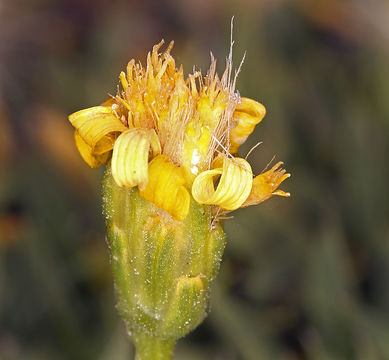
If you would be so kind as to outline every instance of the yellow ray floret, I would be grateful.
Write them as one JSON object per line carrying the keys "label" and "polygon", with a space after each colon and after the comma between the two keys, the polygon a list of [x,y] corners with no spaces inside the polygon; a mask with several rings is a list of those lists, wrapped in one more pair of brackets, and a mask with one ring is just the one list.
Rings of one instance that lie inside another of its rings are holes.
{"label": "yellow ray floret", "polygon": [[239,147],[245,142],[249,135],[253,132],[256,125],[261,122],[264,117],[266,113],[265,107],[261,104],[251,99],[247,98],[241,98],[241,103],[237,105],[233,115],[232,123],[237,125],[230,132],[230,151],[233,155],[238,151]]}
{"label": "yellow ray floret", "polygon": [[279,167],[284,163],[279,162],[266,172],[259,175],[254,178],[251,192],[249,196],[242,206],[242,207],[246,207],[252,205],[256,205],[270,198],[271,196],[276,195],[285,197],[289,197],[290,193],[285,192],[281,190],[277,190],[278,186],[286,179],[291,176],[284,170]]}
{"label": "yellow ray floret", "polygon": [[76,145],[82,157],[87,164],[92,168],[96,168],[104,164],[108,161],[111,152],[107,152],[103,154],[99,155],[97,155],[93,154],[92,148],[85,142],[79,134],[77,130],[76,130],[74,134],[75,140]]}
{"label": "yellow ray floret", "polygon": [[132,128],[122,133],[116,140],[113,151],[111,167],[112,167],[112,175],[116,183],[120,186],[128,188],[138,186],[141,190],[146,187],[148,180],[148,167],[149,155],[155,156],[161,153],[160,143],[154,129],[150,129]]}
{"label": "yellow ray floret", "polygon": [[188,191],[185,187],[185,179],[184,170],[180,167],[173,164],[168,156],[164,155],[159,155],[152,160],[149,165],[149,180],[145,189],[140,191],[140,195],[144,198],[154,203],[155,205],[169,213],[174,219],[181,221],[185,219],[189,211],[190,199],[190,195]]}
{"label": "yellow ray floret", "polygon": [[[230,159],[224,156],[220,156],[215,160],[213,170],[207,170],[199,174],[194,181],[192,188],[192,194],[194,199],[201,204],[217,205],[226,210],[234,210],[240,207],[245,201],[249,195],[251,190],[253,180],[251,167],[246,160],[239,158]],[[220,176],[220,180],[215,191],[214,182],[214,177]]]}
{"label": "yellow ray floret", "polygon": [[93,154],[98,155],[103,154],[112,149],[116,134],[124,131],[127,129],[113,113],[111,107],[105,106],[98,106],[82,110],[69,115],[69,120],[76,129],[78,133],[85,143],[89,145]]}

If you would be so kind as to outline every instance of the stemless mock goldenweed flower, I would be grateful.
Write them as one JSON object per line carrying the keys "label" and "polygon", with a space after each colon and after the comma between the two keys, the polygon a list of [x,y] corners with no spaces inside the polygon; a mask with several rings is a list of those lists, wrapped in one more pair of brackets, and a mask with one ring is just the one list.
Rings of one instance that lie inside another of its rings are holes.
{"label": "stemless mock goldenweed flower", "polygon": [[75,141],[81,155],[88,165],[94,168],[107,164],[103,185],[103,203],[108,233],[109,246],[118,302],[117,308],[126,323],[128,331],[136,346],[136,360],[170,359],[175,341],[195,328],[206,317],[211,284],[218,271],[225,245],[225,236],[219,220],[227,212],[262,202],[274,195],[290,196],[277,188],[290,175],[280,168],[280,162],[264,173],[254,176],[250,165],[245,159],[235,156],[240,147],[267,113],[263,105],[251,99],[241,97],[235,90],[236,75],[231,77],[232,67],[231,52],[221,79],[216,73],[216,61],[212,56],[210,68],[205,76],[197,71],[185,78],[182,67],[178,68],[170,53],[173,43],[161,54],[157,53],[164,42],[160,42],[148,55],[146,68],[132,60],[128,63],[126,71],[119,74],[120,86],[116,95],[108,98],[103,104],[70,114],[69,119],[75,129]]}
{"label": "stemless mock goldenweed flower", "polygon": [[241,207],[258,204],[274,195],[285,196],[290,194],[276,188],[290,175],[280,168],[281,163],[276,164],[272,169],[254,177],[250,165],[246,160],[234,156],[266,113],[265,107],[254,100],[242,97],[235,90],[236,77],[231,76],[232,58],[227,59],[227,68],[220,79],[216,73],[216,61],[212,56],[210,69],[204,77],[199,71],[191,74],[185,79],[182,66],[178,69],[170,53],[173,46],[173,41],[162,54],[158,53],[164,41],[160,41],[148,55],[146,67],[132,60],[128,63],[127,70],[119,75],[121,87],[116,96],[112,96],[101,105],[76,112],[68,117],[75,129],[75,140],[82,157],[93,169],[111,160],[112,175],[118,186],[126,188],[139,187],[140,196],[154,203],[157,207],[171,215],[175,220],[183,221],[188,214],[190,200],[202,204],[213,205],[213,214],[223,214]]}

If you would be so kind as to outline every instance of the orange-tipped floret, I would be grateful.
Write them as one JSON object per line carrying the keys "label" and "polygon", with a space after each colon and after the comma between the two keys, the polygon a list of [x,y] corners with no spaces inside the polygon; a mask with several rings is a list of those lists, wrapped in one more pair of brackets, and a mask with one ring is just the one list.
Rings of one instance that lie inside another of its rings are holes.
{"label": "orange-tipped floret", "polygon": [[243,203],[242,207],[246,207],[252,205],[256,205],[266,200],[275,195],[286,197],[290,197],[290,193],[278,190],[278,188],[282,182],[291,176],[290,174],[280,167],[284,162],[278,162],[269,170],[259,175],[254,178],[252,187],[251,192],[244,204]]}

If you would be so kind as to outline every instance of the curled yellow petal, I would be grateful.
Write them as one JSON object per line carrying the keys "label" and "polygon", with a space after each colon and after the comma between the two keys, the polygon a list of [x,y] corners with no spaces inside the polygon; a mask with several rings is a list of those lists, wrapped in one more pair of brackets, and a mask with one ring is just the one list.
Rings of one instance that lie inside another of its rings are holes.
{"label": "curled yellow petal", "polygon": [[270,198],[271,196],[276,195],[285,197],[289,197],[290,193],[285,192],[281,190],[277,190],[278,186],[286,179],[290,177],[290,174],[286,173],[286,171],[280,167],[283,163],[279,162],[266,172],[259,175],[254,178],[251,192],[249,196],[242,206],[245,207],[252,205],[256,205]]}
{"label": "curled yellow petal", "polygon": [[118,185],[123,187],[130,188],[138,185],[141,190],[146,187],[148,180],[148,167],[149,155],[154,156],[162,152],[161,151],[160,143],[157,135],[153,129],[146,129],[132,128],[122,133],[116,140],[114,145],[111,165],[113,178]]}
{"label": "curled yellow petal", "polygon": [[230,152],[234,154],[238,151],[239,147],[244,143],[249,135],[253,132],[256,125],[261,122],[264,117],[266,113],[265,107],[261,104],[251,99],[247,98],[241,98],[241,103],[237,105],[237,106],[233,114],[233,118],[232,122],[237,125],[230,131]]}
{"label": "curled yellow petal", "polygon": [[149,165],[149,180],[145,189],[140,191],[140,195],[144,198],[154,203],[155,205],[169,213],[174,219],[181,221],[185,219],[189,211],[190,199],[190,195],[188,191],[185,187],[185,177],[184,170],[180,167],[173,164],[168,156],[164,155],[159,155],[152,160]]}
{"label": "curled yellow petal", "polygon": [[82,110],[69,115],[69,120],[76,129],[81,137],[91,148],[94,154],[102,154],[112,149],[116,138],[111,134],[122,132],[127,129],[117,117],[113,113],[111,107],[107,106],[98,106]]}
{"label": "curled yellow petal", "polygon": [[79,134],[77,130],[76,129],[74,136],[76,145],[82,157],[87,164],[92,168],[96,168],[106,163],[108,160],[110,156],[110,152],[105,152],[104,154],[98,155],[94,154],[91,147],[85,142]]}
{"label": "curled yellow petal", "polygon": [[[238,208],[242,205],[249,195],[251,190],[253,180],[251,167],[246,160],[239,158],[230,159],[226,157],[219,157],[215,160],[213,169],[202,172],[195,179],[192,188],[192,194],[194,199],[201,204],[218,205],[222,208],[228,210],[234,210]],[[214,185],[214,178],[220,176],[216,191]]]}

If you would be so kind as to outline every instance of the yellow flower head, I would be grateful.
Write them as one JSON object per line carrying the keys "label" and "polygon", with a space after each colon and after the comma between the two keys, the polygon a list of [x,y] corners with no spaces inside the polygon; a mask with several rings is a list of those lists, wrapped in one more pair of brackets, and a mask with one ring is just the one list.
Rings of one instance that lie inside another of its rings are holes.
{"label": "yellow flower head", "polygon": [[233,156],[265,115],[266,111],[263,105],[251,99],[241,97],[235,90],[236,77],[231,76],[232,65],[231,58],[227,59],[227,66],[221,78],[216,74],[216,61],[212,56],[210,69],[204,77],[199,71],[191,74],[185,79],[182,66],[178,69],[170,53],[173,46],[173,41],[163,53],[159,54],[163,40],[148,54],[146,68],[132,60],[128,63],[126,72],[121,72],[119,77],[121,86],[116,96],[108,99],[102,105],[75,112],[68,117],[75,129],[75,141],[81,155],[88,165],[94,168],[107,163],[111,158],[112,174],[115,181],[119,186],[129,188],[138,186],[142,196],[179,221],[185,219],[191,201],[216,206],[218,214],[259,203],[274,195],[285,196],[290,194],[276,189],[290,175],[280,168],[281,163],[276,164],[272,169],[253,178],[252,168],[246,160]]}

